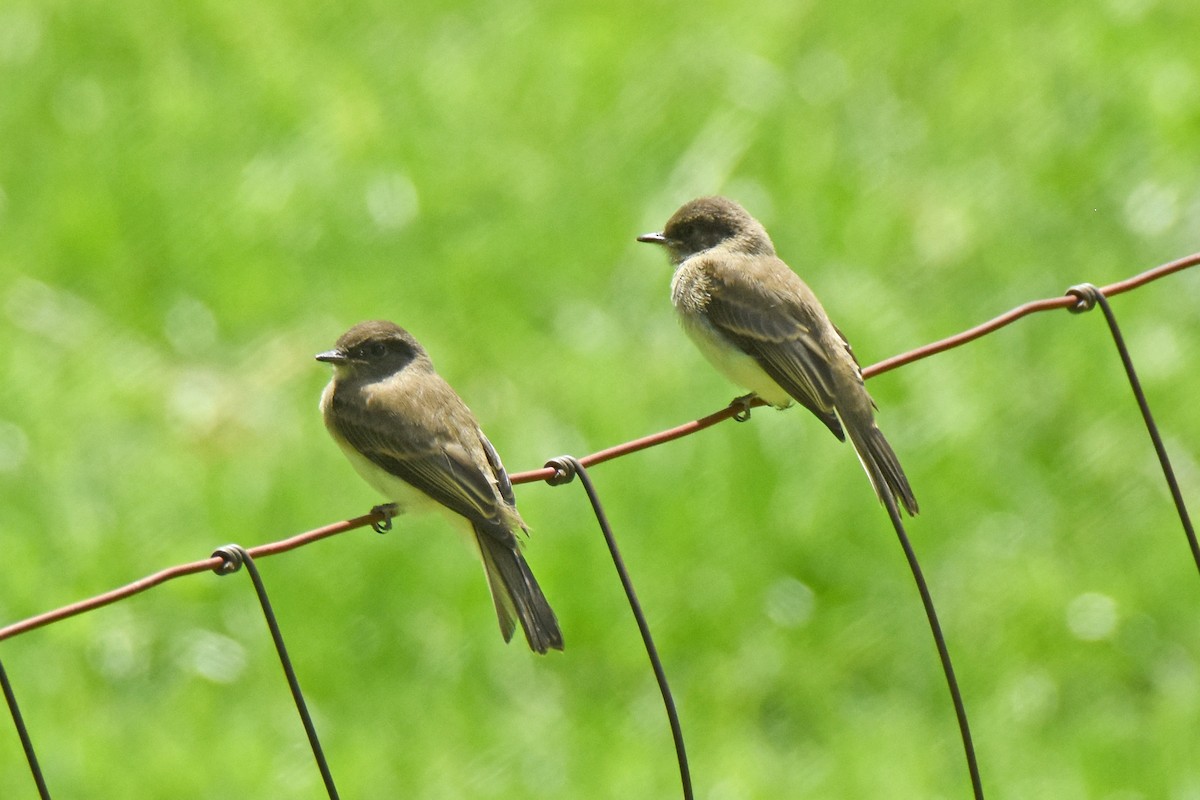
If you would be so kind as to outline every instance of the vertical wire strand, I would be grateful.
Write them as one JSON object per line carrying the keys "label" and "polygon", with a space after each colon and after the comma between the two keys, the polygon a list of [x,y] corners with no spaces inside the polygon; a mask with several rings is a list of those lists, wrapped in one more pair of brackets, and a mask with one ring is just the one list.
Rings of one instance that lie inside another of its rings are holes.
{"label": "vertical wire strand", "polygon": [[0,685],[10,710],[16,728],[31,772],[38,790],[41,800],[50,800],[50,794],[32,744],[32,740],[27,730],[17,702],[16,697],[2,662],[0,662]]}
{"label": "vertical wire strand", "polygon": [[882,487],[881,496],[917,587],[951,697],[959,729],[970,779],[975,800],[983,800],[984,792],[978,762],[964,702],[952,662],[945,636],[938,617],[932,596],[915,551],[907,534],[894,497],[878,469],[871,465],[876,486]]}
{"label": "vertical wire strand", "polygon": [[219,574],[229,574],[244,565],[252,581],[290,689],[330,800],[338,800],[338,793],[315,727],[308,709],[265,587],[253,559],[241,545],[229,545],[215,551],[213,555],[224,559],[223,565],[215,570]]}
{"label": "vertical wire strand", "polygon": [[[1098,302],[1101,306],[1157,454],[1187,537],[1194,561],[1200,571],[1200,547],[1173,470],[1113,313],[1105,296],[1135,289],[1153,280],[1186,268],[1200,265],[1200,252],[1142,273],[1125,281],[1098,289],[1087,283],[1068,292],[1075,300],[1064,297],[1028,303],[990,322],[944,340],[917,349],[864,369],[864,376],[868,377],[954,347],[994,331],[1030,313],[1066,307],[1073,311],[1087,310]],[[208,569],[225,570],[229,565],[199,562],[168,569],[117,590],[0,628],[0,641],[125,598],[170,579]],[[596,457],[613,458],[681,436],[688,435],[728,416],[728,411],[722,411],[709,417],[659,435],[618,446],[584,458],[588,464]],[[283,552],[316,539],[376,521],[377,514],[338,523],[283,541],[252,548],[255,555],[263,556]],[[281,649],[279,653],[303,719],[331,797],[336,797],[315,733],[286,658],[286,651]],[[544,473],[552,473],[553,469],[547,469],[513,475],[514,483],[550,478]],[[0,679],[15,719],[20,717],[11,688],[0,664]],[[948,675],[961,722],[965,723],[965,716],[951,671]],[[917,563],[902,528],[898,526],[902,545],[911,564]],[[17,722],[18,731],[26,748],[27,758],[34,758],[21,722]],[[42,798],[50,797],[39,771],[34,773]],[[939,640],[939,652],[945,664],[949,663],[944,641]],[[268,614],[268,622],[274,637],[278,629]],[[969,745],[969,730],[963,727],[964,743]],[[893,503],[889,510],[895,520],[899,515]],[[278,648],[282,648],[282,636],[276,639]],[[924,587],[923,578],[918,578],[918,588]],[[922,598],[927,599],[927,588],[922,588]],[[682,735],[677,740],[682,755]],[[1088,289],[1097,296],[1088,300]],[[668,714],[672,712],[674,703],[668,703]],[[635,608],[640,628],[643,621]],[[257,571],[252,567],[252,577],[257,577]],[[614,560],[619,559],[617,552],[613,550]],[[690,793],[690,782],[684,790]],[[933,610],[930,600],[927,611]],[[236,571],[237,565],[226,571]],[[681,767],[686,773],[686,761]],[[977,798],[981,791],[977,785]]]}
{"label": "vertical wire strand", "polygon": [[569,482],[577,474],[588,497],[610,552],[612,559],[644,643],[665,707],[676,753],[684,800],[693,800],[693,790],[681,724],[671,690],[647,622],[598,495],[585,467],[576,457],[562,456],[547,463],[556,473],[546,481],[552,485],[558,485]]}
{"label": "vertical wire strand", "polygon": [[1081,284],[1068,290],[1068,294],[1077,297],[1078,303],[1070,309],[1074,314],[1085,311],[1098,304],[1102,310],[1148,433],[1154,447],[1186,537],[1196,567],[1200,572],[1200,546],[1180,488],[1163,441],[1125,343],[1119,325],[1104,293],[1092,284]]}

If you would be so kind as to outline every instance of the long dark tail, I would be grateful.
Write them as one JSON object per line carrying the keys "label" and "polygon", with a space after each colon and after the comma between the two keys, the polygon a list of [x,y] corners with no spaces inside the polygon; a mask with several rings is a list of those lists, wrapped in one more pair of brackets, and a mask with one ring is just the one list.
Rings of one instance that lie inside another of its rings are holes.
{"label": "long dark tail", "polygon": [[[872,421],[866,424],[846,424],[846,429],[853,445],[882,503],[884,490],[889,491],[911,516],[917,515],[919,510],[917,501],[894,451],[878,427]],[[880,476],[884,482],[884,487],[879,485]]]}
{"label": "long dark tail", "polygon": [[525,560],[516,547],[514,537],[506,531],[508,542],[504,541],[481,524],[476,524],[474,528],[502,634],[506,642],[510,640],[515,629],[514,617],[520,622],[531,650],[543,654],[549,649],[563,650],[563,638],[556,617]]}

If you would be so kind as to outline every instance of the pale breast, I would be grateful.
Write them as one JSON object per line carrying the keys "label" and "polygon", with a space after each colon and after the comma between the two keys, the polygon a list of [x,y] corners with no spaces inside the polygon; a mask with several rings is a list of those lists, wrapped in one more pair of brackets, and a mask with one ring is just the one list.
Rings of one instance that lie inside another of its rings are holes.
{"label": "pale breast", "polygon": [[753,392],[772,405],[782,408],[791,404],[792,399],[761,367],[756,360],[732,344],[708,320],[706,310],[708,295],[707,277],[698,269],[689,269],[685,262],[676,272],[672,285],[672,301],[685,332],[709,362],[722,374],[735,384]]}

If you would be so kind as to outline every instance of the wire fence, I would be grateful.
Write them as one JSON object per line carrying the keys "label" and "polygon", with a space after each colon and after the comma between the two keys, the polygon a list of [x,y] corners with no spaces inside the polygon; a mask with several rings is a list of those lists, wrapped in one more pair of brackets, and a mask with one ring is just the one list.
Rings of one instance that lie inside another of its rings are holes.
{"label": "wire fence", "polygon": [[[210,571],[222,576],[245,568],[251,579],[329,798],[339,796],[263,582],[254,560],[287,552],[328,537],[387,521],[383,513],[374,509],[369,514],[317,528],[285,539],[247,548],[233,544],[218,549],[207,558],[167,568],[107,592],[0,627],[0,642],[134,596],[179,577]],[[1200,263],[1198,252],[1104,287],[1083,284],[1070,288],[1064,296],[1028,302],[966,331],[892,357],[862,370],[867,379],[974,341],[1034,313],[1065,309],[1077,314],[1100,306],[1163,472],[1194,563],[1200,572],[1200,546],[1173,468],[1108,298],[1137,288]],[[579,478],[589,499],[641,635],[664,704],[675,748],[683,798],[691,800],[693,792],[682,727],[661,660],[596,489],[586,468],[697,433],[731,418],[741,420],[747,408],[738,402],[714,413],[667,430],[625,442],[579,458],[564,456],[549,460],[543,468],[510,474],[513,484],[543,481],[555,486]],[[954,673],[949,649],[938,621],[933,600],[893,500],[885,495],[885,504],[921,597],[954,707],[973,795],[983,799],[983,783],[971,736],[965,704]],[[9,678],[0,662],[0,683],[39,797],[50,798],[50,792]],[[766,405],[756,399],[751,406]]]}

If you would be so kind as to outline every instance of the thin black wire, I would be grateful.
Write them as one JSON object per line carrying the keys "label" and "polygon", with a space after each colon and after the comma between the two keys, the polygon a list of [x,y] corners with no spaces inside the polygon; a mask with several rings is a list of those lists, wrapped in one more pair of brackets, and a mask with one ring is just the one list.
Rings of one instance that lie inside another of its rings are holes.
{"label": "thin black wire", "polygon": [[1127,377],[1153,444],[1184,530],[1196,566],[1200,571],[1200,546],[1167,452],[1149,406],[1114,314],[1103,292],[1091,284],[1080,284],[1069,289],[1067,294],[1076,297],[1078,302],[1070,308],[1072,314],[1089,310],[1097,304],[1101,307],[1126,372]]}
{"label": "thin black wire", "polygon": [[[901,355],[864,369],[864,376],[874,375],[959,345],[989,333],[1032,312],[1067,307],[1074,312],[1089,310],[1097,303],[1101,305],[1161,465],[1197,566],[1200,571],[1200,547],[1171,465],[1113,313],[1104,292],[1114,294],[1140,287],[1150,281],[1200,263],[1200,254],[1195,254],[1148,271],[1122,282],[1105,287],[1103,291],[1089,284],[1074,287],[1066,293],[1076,299],[1073,307],[1066,298],[1036,301],[1021,306],[990,322],[960,334]],[[7,638],[75,614],[92,609],[151,587],[171,578],[211,568],[202,561],[194,564],[168,569],[116,591],[33,618],[0,629],[0,638]],[[685,796],[690,797],[690,785],[678,722],[661,667],[639,608],[632,594],[632,588],[596,498],[592,493],[587,475],[580,470],[607,539],[616,565],[633,603],[633,608],[667,705],[685,784]],[[257,571],[248,559],[252,575],[287,676],[331,797],[337,797],[331,778],[293,673]],[[943,659],[963,734],[977,797],[982,797],[965,715],[949,659],[924,581],[917,566],[914,572],[934,630],[940,655]],[[710,417],[673,430],[615,447],[587,457],[588,463],[596,463],[693,432],[727,417],[727,412],[723,411]],[[319,538],[363,525],[375,520],[370,516],[339,523],[286,540],[254,548],[256,555],[269,555],[289,549]],[[0,664],[0,678],[28,758],[36,764],[10,685]],[[888,507],[910,564],[916,566],[916,559],[899,520],[899,513],[893,501]],[[229,562],[217,570],[236,571],[241,562],[236,555],[223,553],[219,556]],[[555,466],[547,465],[552,475],[523,474],[525,480],[545,479],[553,483]],[[35,775],[42,798],[50,797],[39,770],[35,767]],[[569,461],[557,468],[570,465]]]}
{"label": "thin black wire", "polygon": [[330,800],[338,800],[337,790],[314,725],[306,704],[263,582],[253,559],[241,545],[228,545],[213,552],[213,556],[224,559],[224,563],[213,571],[220,575],[230,574],[245,566],[251,578],[294,700],[327,791]]}
{"label": "thin black wire", "polygon": [[662,663],[652,638],[648,623],[642,610],[600,500],[586,469],[578,459],[572,456],[561,456],[547,462],[546,466],[556,471],[546,482],[553,486],[569,483],[577,474],[583,485],[603,534],[638,627],[665,705],[677,757],[684,799],[693,800],[693,791],[682,730],[677,711]]}
{"label": "thin black wire", "polygon": [[[1032,313],[1070,307],[1072,301],[1067,296],[1028,302],[969,330],[900,354],[863,368],[863,378],[869,378],[957,347],[994,332]],[[203,561],[171,567],[112,591],[1,627],[0,641],[112,603],[184,575],[213,569],[210,558]],[[582,462],[591,466],[698,432],[733,416],[735,408],[727,407],[705,417],[673,428],[610,447],[584,457]],[[256,557],[278,554],[329,536],[381,521],[382,517],[374,512],[366,516],[331,524],[279,541],[253,547],[250,552]],[[1200,253],[1196,253],[1142,272],[1122,281],[1106,286],[1103,291],[1110,295],[1134,290],[1179,271],[1200,265]],[[513,484],[545,480],[553,475],[552,467],[510,474]]]}
{"label": "thin black wire", "polygon": [[949,690],[960,732],[974,797],[978,800],[983,800],[984,792],[976,754],[965,706],[945,638],[928,585],[902,521],[895,499],[879,470],[866,459],[862,460],[872,471],[873,483],[882,489],[880,494],[892,523],[919,592]]}
{"label": "thin black wire", "polygon": [[13,690],[2,662],[0,662],[0,683],[16,727],[32,774],[38,789],[39,797],[43,800],[50,800],[50,794],[34,750],[31,738],[28,733]]}

